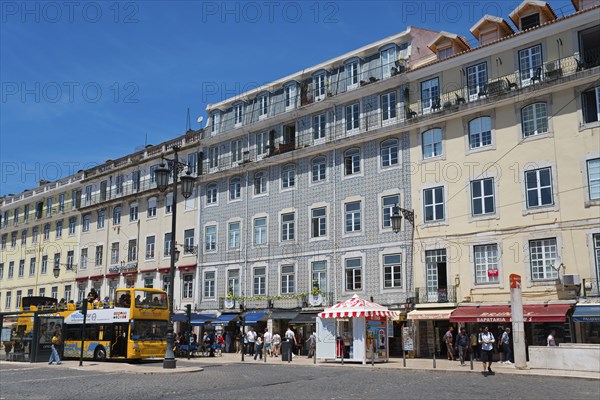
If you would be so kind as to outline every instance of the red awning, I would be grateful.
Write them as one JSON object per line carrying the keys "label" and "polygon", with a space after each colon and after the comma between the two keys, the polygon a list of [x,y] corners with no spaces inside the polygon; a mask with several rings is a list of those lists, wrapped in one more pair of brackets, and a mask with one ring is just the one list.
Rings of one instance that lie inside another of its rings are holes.
{"label": "red awning", "polygon": [[147,273],[156,272],[157,270],[157,268],[151,268],[147,269],[143,269],[139,272],[143,273]]}
{"label": "red awning", "polygon": [[78,282],[84,282],[88,280],[90,278],[88,277],[76,277],[75,281]]}
{"label": "red awning", "polygon": [[169,273],[170,271],[170,267],[166,267],[168,268],[159,268],[158,271],[159,273],[164,274]]}
{"label": "red awning", "polygon": [[196,264],[193,264],[189,265],[184,265],[177,267],[180,271],[189,271],[194,270],[197,266]]}
{"label": "red awning", "polygon": [[[450,316],[450,322],[467,322],[490,323],[504,322],[505,323],[511,322],[511,307],[508,305],[500,305],[496,306],[466,306],[458,307]],[[549,304],[545,305],[523,305],[524,322],[566,322],[566,312],[571,308],[571,304]]]}
{"label": "red awning", "polygon": [[97,275],[93,276],[89,276],[91,277],[88,279],[93,280],[100,280],[105,276],[101,275]]}
{"label": "red awning", "polygon": [[105,277],[107,279],[115,278],[120,276],[120,273],[109,273],[111,274],[106,274]]}

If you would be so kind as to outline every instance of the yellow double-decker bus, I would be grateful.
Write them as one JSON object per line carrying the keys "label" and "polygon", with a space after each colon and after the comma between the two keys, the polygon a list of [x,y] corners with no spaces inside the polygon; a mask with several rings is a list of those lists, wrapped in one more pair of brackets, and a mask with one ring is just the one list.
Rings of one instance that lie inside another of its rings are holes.
{"label": "yellow double-decker bus", "polygon": [[[109,359],[130,359],[161,358],[165,356],[167,328],[169,317],[169,303],[166,291],[149,288],[127,288],[115,290],[115,304],[92,303],[88,306],[85,328],[83,335],[83,354],[84,358],[102,361]],[[82,339],[83,315],[80,310],[63,313],[64,320],[63,333],[64,343],[63,358],[80,358]]]}

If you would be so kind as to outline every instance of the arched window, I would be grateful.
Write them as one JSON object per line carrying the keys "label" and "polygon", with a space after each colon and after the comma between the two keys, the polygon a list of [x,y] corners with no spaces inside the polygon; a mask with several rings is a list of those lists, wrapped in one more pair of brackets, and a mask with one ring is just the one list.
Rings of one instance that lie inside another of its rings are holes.
{"label": "arched window", "polygon": [[113,210],[113,225],[117,225],[120,224],[121,218],[122,210],[121,206],[115,206]]}
{"label": "arched window", "polygon": [[238,177],[234,177],[230,179],[229,188],[230,196],[230,200],[235,200],[240,198],[241,196],[241,179]]}
{"label": "arched window", "polygon": [[348,150],[344,154],[344,171],[345,175],[352,175],[360,173],[360,148],[353,148]]}
{"label": "arched window", "polygon": [[313,183],[323,181],[326,179],[326,159],[324,156],[320,156],[313,159],[312,162],[311,174]]}
{"label": "arched window", "polygon": [[267,189],[267,182],[266,173],[263,171],[259,171],[255,173],[254,178],[254,191],[255,195],[266,193]]}
{"label": "arched window", "polygon": [[422,142],[423,158],[425,159],[435,157],[442,155],[442,130],[439,128],[435,128],[429,130],[422,133]]}
{"label": "arched window", "polygon": [[398,165],[399,161],[398,159],[399,147],[399,143],[398,139],[392,138],[394,139],[389,139],[382,142],[380,146],[381,162],[382,167],[388,167]]}
{"label": "arched window", "polygon": [[469,144],[471,149],[473,149],[491,145],[492,141],[491,128],[491,118],[487,116],[472,119],[468,124],[469,128]]}
{"label": "arched window", "polygon": [[208,204],[216,204],[217,202],[217,195],[218,191],[217,188],[217,184],[213,182],[207,185],[206,202]]}
{"label": "arched window", "polygon": [[295,165],[291,164],[284,166],[282,170],[282,188],[291,188],[295,186]]}

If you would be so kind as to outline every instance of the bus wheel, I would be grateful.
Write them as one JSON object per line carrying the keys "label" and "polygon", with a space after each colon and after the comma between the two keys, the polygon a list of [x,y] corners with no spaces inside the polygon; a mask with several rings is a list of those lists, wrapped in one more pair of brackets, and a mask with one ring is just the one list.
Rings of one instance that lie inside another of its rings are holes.
{"label": "bus wheel", "polygon": [[97,361],[105,361],[106,359],[106,353],[105,349],[101,346],[98,346],[95,351],[94,354],[94,360]]}

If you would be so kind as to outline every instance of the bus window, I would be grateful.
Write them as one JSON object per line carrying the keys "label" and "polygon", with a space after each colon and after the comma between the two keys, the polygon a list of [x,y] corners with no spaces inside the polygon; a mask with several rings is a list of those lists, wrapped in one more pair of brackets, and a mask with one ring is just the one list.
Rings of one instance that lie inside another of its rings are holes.
{"label": "bus window", "polygon": [[149,291],[135,290],[135,306],[138,308],[155,308],[166,309],[167,307],[166,295],[163,293],[158,293]]}
{"label": "bus window", "polygon": [[168,321],[144,320],[136,320],[131,322],[131,340],[166,340],[167,330]]}

